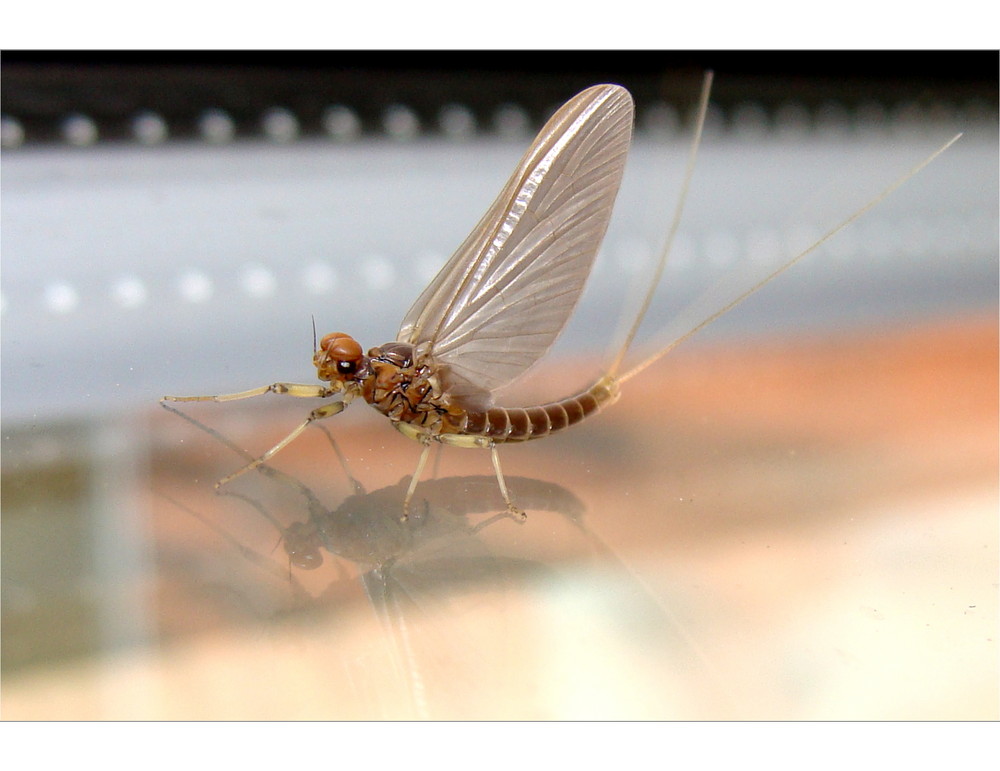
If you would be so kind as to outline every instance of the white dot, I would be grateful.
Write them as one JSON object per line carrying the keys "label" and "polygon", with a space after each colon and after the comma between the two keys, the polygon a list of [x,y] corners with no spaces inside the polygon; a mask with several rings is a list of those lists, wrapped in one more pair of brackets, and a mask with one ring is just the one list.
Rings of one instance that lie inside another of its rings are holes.
{"label": "white dot", "polygon": [[231,117],[223,110],[212,108],[204,111],[199,119],[199,129],[204,139],[213,143],[224,143],[230,141],[235,133],[235,124]]}
{"label": "white dot", "polygon": [[949,102],[935,101],[927,108],[928,116],[931,121],[939,126],[957,128],[960,124],[956,105]]}
{"label": "white dot", "polygon": [[476,120],[472,111],[467,107],[456,104],[449,104],[442,108],[438,117],[438,122],[442,132],[451,139],[466,139],[475,135],[476,129]]}
{"label": "white dot", "polygon": [[[959,251],[970,244],[971,232],[964,220],[954,215],[939,215],[935,220],[929,249],[930,253],[943,252],[947,253],[951,250]],[[992,231],[996,234],[995,222]]]}
{"label": "white dot", "polygon": [[272,107],[265,112],[261,121],[263,130],[267,137],[273,141],[285,143],[293,140],[299,135],[299,122],[296,116],[288,109],[281,107]]}
{"label": "white dot", "polygon": [[380,291],[388,288],[391,284],[395,276],[395,271],[391,263],[383,257],[377,256],[371,256],[363,264],[361,270],[362,276],[369,288],[375,291]]}
{"label": "white dot", "polygon": [[995,110],[995,99],[992,106],[984,100],[977,98],[971,98],[960,105],[959,112],[959,120],[964,125],[977,124],[989,122],[994,127],[996,123]]}
{"label": "white dot", "polygon": [[168,128],[165,119],[157,113],[150,111],[145,111],[138,114],[133,118],[131,126],[132,132],[136,140],[143,144],[150,145],[162,143],[168,137]]}
{"label": "white dot", "polygon": [[322,117],[322,122],[326,132],[335,139],[345,141],[356,139],[361,133],[361,121],[354,111],[344,105],[332,105],[324,110]]}
{"label": "white dot", "polygon": [[922,255],[926,253],[927,246],[931,240],[932,226],[926,220],[914,217],[910,217],[900,223],[901,250],[908,256]]}
{"label": "white dot", "polygon": [[126,308],[133,308],[138,307],[144,304],[148,295],[147,290],[143,282],[139,279],[135,277],[124,277],[114,284],[112,291],[112,295],[119,305]]}
{"label": "white dot", "polygon": [[818,242],[824,233],[813,223],[800,221],[786,226],[783,233],[784,248],[783,257],[789,257],[797,255]]}
{"label": "white dot", "polygon": [[307,291],[314,294],[324,294],[328,292],[337,285],[337,276],[335,271],[326,263],[318,262],[307,266],[302,272],[302,281]]}
{"label": "white dot", "polygon": [[855,110],[855,122],[857,126],[863,130],[870,131],[884,129],[887,127],[888,117],[884,104],[874,101],[868,100],[860,103]]}
{"label": "white dot", "polygon": [[740,245],[737,238],[731,233],[723,231],[718,231],[707,234],[704,243],[705,257],[709,264],[716,268],[724,268],[732,264],[739,257]]}
{"label": "white dot", "polygon": [[902,129],[906,130],[916,128],[925,122],[925,110],[921,105],[914,101],[908,101],[897,104],[893,109],[891,113],[891,119],[894,129]]}
{"label": "white dot", "polygon": [[245,269],[240,279],[241,285],[246,293],[252,297],[261,298],[268,297],[274,294],[276,283],[275,277],[271,271],[262,266],[251,266]]}
{"label": "white dot", "polygon": [[213,288],[211,279],[203,273],[199,271],[189,271],[181,276],[178,282],[178,289],[182,298],[188,302],[199,303],[209,300],[213,294]]}
{"label": "white dot", "polygon": [[619,242],[614,249],[616,263],[623,272],[628,275],[633,275],[642,270],[650,263],[653,255],[653,249],[645,239],[636,237],[634,238],[627,238]]}
{"label": "white dot", "polygon": [[682,274],[692,270],[695,265],[696,249],[695,244],[691,236],[686,231],[679,231],[673,241],[667,262],[668,268],[677,274]]}
{"label": "white dot", "polygon": [[25,134],[23,127],[19,121],[9,116],[3,116],[0,120],[0,146],[9,148],[19,146],[24,142]]}
{"label": "white dot", "polygon": [[862,232],[864,248],[868,257],[874,261],[884,260],[893,256],[898,252],[900,241],[900,233],[893,223],[886,220],[869,220],[858,223],[855,227]]}
{"label": "white dot", "polygon": [[79,114],[74,114],[67,117],[62,123],[62,133],[65,140],[75,146],[86,146],[94,143],[98,137],[98,129],[93,120],[86,116]]}
{"label": "white dot", "polygon": [[431,252],[425,252],[417,256],[416,263],[416,276],[420,281],[420,286],[428,283],[435,277],[443,265],[445,260],[444,256],[440,254]]}
{"label": "white dot", "polygon": [[493,125],[496,132],[502,137],[508,139],[518,139],[524,137],[529,131],[530,120],[526,111],[518,105],[512,104],[504,104],[497,109],[493,118]]}
{"label": "white dot", "polygon": [[673,136],[679,132],[681,120],[678,111],[674,106],[662,102],[647,107],[643,114],[643,128],[654,135],[663,136]]}
{"label": "white dot", "polygon": [[420,129],[419,119],[415,112],[407,106],[397,104],[387,107],[384,113],[382,123],[384,131],[392,138],[402,140],[409,140],[416,137]]}
{"label": "white dot", "polygon": [[745,237],[745,245],[748,261],[755,265],[762,266],[773,265],[781,255],[783,246],[781,234],[775,229],[762,226],[748,232]]}
{"label": "white dot", "polygon": [[75,288],[66,283],[57,283],[47,286],[44,292],[45,302],[49,310],[55,313],[65,314],[72,311],[79,305],[79,296]]}
{"label": "white dot", "polygon": [[822,247],[827,254],[831,255],[832,259],[828,260],[818,261],[818,265],[833,265],[837,262],[850,260],[856,257],[860,253],[859,230],[854,227],[848,227],[837,233],[835,237],[825,242]]}
{"label": "white dot", "polygon": [[808,109],[800,102],[787,102],[778,107],[775,114],[775,127],[777,134],[787,138],[798,137],[808,134],[810,127],[810,117]]}
{"label": "white dot", "polygon": [[[716,137],[722,134],[725,128],[726,118],[725,112],[719,105],[710,103],[706,110],[703,131],[703,138]],[[697,108],[694,107],[689,110],[687,126],[693,126]]]}
{"label": "white dot", "polygon": [[846,134],[851,128],[851,116],[846,108],[842,103],[834,101],[826,101],[818,107],[816,114],[816,131],[822,136],[836,137]]}
{"label": "white dot", "polygon": [[759,137],[765,135],[769,127],[767,113],[763,106],[757,102],[750,101],[738,104],[731,115],[732,126],[737,133],[744,137]]}

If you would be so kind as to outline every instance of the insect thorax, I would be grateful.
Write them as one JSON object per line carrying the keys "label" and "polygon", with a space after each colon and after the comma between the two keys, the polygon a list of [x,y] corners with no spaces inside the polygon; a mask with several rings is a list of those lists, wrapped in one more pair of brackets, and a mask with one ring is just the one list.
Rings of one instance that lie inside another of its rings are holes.
{"label": "insect thorax", "polygon": [[362,384],[362,394],[367,402],[395,422],[403,422],[422,428],[430,435],[455,432],[452,420],[454,410],[450,409],[445,401],[439,379],[427,365],[413,362],[413,346],[406,343],[392,342],[373,348],[368,353],[369,374]]}

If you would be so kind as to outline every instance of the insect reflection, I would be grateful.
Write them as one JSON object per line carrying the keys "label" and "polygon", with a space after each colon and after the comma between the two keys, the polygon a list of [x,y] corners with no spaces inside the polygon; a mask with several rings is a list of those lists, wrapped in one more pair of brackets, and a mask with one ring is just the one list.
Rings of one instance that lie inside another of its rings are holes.
{"label": "insect reflection", "polygon": [[[329,506],[306,481],[266,464],[217,493],[239,503],[237,526],[227,531],[218,515],[208,516],[167,494],[161,495],[223,538],[238,559],[235,563],[212,552],[207,563],[186,556],[181,580],[194,585],[195,599],[222,597],[220,611],[243,620],[274,622],[279,634],[291,633],[301,648],[320,651],[321,665],[353,673],[366,688],[329,707],[336,714],[357,717],[456,717],[468,713],[467,704],[483,698],[483,717],[496,713],[496,702],[515,705],[520,694],[509,679],[521,639],[511,633],[511,619],[531,592],[552,582],[558,571],[536,554],[524,556],[501,527],[496,538],[483,533],[510,516],[492,475],[429,480],[420,486],[409,523],[399,521],[399,510],[409,479],[367,493],[344,465],[354,490],[336,506]],[[552,511],[562,523],[559,533],[579,533],[584,556],[593,552],[583,523],[584,505],[575,495],[558,485],[528,478],[510,477],[520,497],[535,509]],[[165,408],[247,461],[251,456],[218,432],[184,412],[164,404]],[[368,626],[369,613],[347,622],[360,590],[374,614],[375,628]],[[548,532],[553,525],[551,517],[535,517],[532,522]],[[364,642],[356,649],[347,629],[363,631]],[[283,561],[266,523],[273,527],[288,559]],[[320,673],[335,685],[340,682],[335,675]],[[331,435],[321,426],[341,460]]]}
{"label": "insect reflection", "polygon": [[[417,549],[453,536],[472,537],[495,522],[509,516],[492,476],[457,477],[429,480],[421,486],[412,524],[405,525],[399,521],[398,512],[410,480],[406,476],[395,484],[368,493],[352,475],[332,436],[324,430],[353,487],[353,492],[334,508],[325,504],[311,488],[297,478],[268,465],[258,466],[257,472],[298,496],[301,502],[293,508],[306,514],[287,526],[269,511],[260,498],[230,489],[219,491],[251,506],[277,530],[290,567],[314,571],[324,563],[323,551],[368,569],[383,570]],[[577,496],[559,485],[525,477],[511,477],[519,492],[535,509],[556,512],[577,528],[582,528],[584,506]],[[221,434],[181,411],[164,404],[170,411],[248,461],[253,458]],[[471,526],[465,517],[478,513],[496,514]],[[194,515],[212,528],[218,529],[202,516]],[[224,537],[235,543],[233,538],[223,533]]]}
{"label": "insect reflection", "polygon": [[322,336],[312,357],[321,385],[276,383],[242,392],[211,396],[163,397],[172,401],[230,401],[274,393],[310,398],[343,397],[315,408],[301,424],[263,455],[219,482],[219,486],[266,462],[312,423],[338,414],[359,396],[388,418],[397,430],[425,446],[402,499],[402,519],[406,520],[432,441],[455,447],[489,449],[497,484],[509,513],[523,519],[525,515],[513,502],[500,465],[497,445],[540,438],[574,425],[617,401],[620,385],[702,327],[719,317],[873,206],[946,148],[941,150],[797,256],[648,359],[623,374],[618,372],[655,290],[680,217],[704,121],[711,81],[705,77],[691,152],[679,202],[661,260],[625,342],[603,376],[579,392],[549,403],[523,407],[496,406],[493,394],[519,377],[551,348],[578,303],[608,225],[630,145],[634,113],[632,96],[620,85],[599,85],[586,89],[563,105],[539,132],[492,206],[403,318],[396,340],[364,351],[358,342],[341,331]]}

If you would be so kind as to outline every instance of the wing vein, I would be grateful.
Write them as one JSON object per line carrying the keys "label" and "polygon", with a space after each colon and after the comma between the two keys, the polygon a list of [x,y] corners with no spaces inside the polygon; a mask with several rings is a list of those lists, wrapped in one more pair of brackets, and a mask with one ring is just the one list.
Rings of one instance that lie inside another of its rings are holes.
{"label": "wing vein", "polygon": [[488,394],[518,378],[547,351],[566,324],[579,299],[608,224],[630,144],[634,109],[630,94],[621,86],[601,85],[583,91],[556,112],[530,146],[493,205],[404,317],[397,339],[415,345],[419,355],[441,368],[446,392],[457,401],[474,398],[480,404]]}

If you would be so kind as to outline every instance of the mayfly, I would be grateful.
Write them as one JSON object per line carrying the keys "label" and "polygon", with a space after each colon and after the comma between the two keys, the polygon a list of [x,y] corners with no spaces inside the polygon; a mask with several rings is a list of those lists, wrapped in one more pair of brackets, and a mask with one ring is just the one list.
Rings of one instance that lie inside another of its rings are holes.
{"label": "mayfly", "polygon": [[565,326],[582,293],[608,225],[630,147],[634,110],[632,96],[621,85],[593,85],[568,101],[547,122],[486,214],[405,315],[395,341],[364,351],[357,341],[340,331],[322,336],[312,358],[322,385],[275,383],[246,391],[213,396],[163,397],[172,401],[230,401],[274,393],[313,398],[343,397],[315,408],[299,426],[259,458],[217,483],[217,487],[264,463],[300,435],[312,423],[338,414],[359,396],[388,418],[396,429],[424,446],[404,498],[402,517],[404,521],[433,441],[456,447],[489,449],[496,479],[509,513],[523,519],[508,490],[497,453],[499,444],[537,439],[572,426],[615,402],[624,383],[692,334],[713,321],[870,209],[946,149],[957,136],[818,241],[666,347],[623,374],[618,371],[655,290],[679,222],[705,118],[711,82],[710,72],[705,78],[682,190],[658,268],[623,345],[603,376],[578,393],[545,404],[523,407],[496,406],[492,394],[515,380],[545,354]]}

